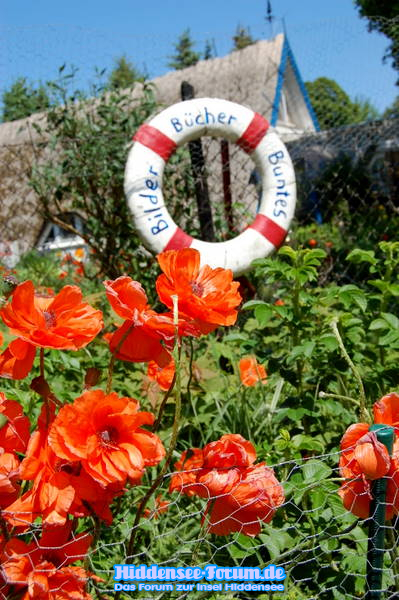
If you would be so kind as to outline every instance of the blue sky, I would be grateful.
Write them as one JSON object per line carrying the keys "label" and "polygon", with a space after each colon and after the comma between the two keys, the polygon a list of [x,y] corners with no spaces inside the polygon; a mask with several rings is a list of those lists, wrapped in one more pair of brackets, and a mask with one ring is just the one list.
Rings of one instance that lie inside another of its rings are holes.
{"label": "blue sky", "polygon": [[151,76],[163,74],[168,70],[167,63],[175,42],[184,29],[189,28],[197,50],[203,52],[206,39],[213,40],[218,56],[224,56],[232,47],[232,37],[238,24],[249,27],[253,38],[265,38],[281,30],[284,24],[303,79],[312,80],[320,76],[326,76],[336,80],[351,96],[370,100],[381,111],[392,103],[399,90],[395,85],[395,73],[388,63],[382,65],[382,58],[389,41],[381,34],[367,32],[367,22],[359,17],[351,0],[270,0],[276,19],[272,28],[265,20],[267,0],[153,0],[149,2],[134,0],[69,0],[65,2],[50,0],[1,0],[0,31],[0,92],[8,87],[18,76],[25,76],[32,82],[55,79],[59,66],[64,63],[78,67],[81,86],[92,79],[95,67],[111,69],[114,58],[123,54]]}

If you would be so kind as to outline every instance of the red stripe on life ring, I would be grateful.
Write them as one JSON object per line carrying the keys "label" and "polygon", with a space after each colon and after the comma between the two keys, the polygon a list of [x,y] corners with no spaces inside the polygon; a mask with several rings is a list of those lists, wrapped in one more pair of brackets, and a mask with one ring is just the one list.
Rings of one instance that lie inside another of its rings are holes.
{"label": "red stripe on life ring", "polygon": [[266,216],[258,213],[254,221],[249,227],[259,232],[260,233],[277,248],[281,246],[287,234],[287,231],[272,220]]}
{"label": "red stripe on life ring", "polygon": [[269,127],[269,123],[263,116],[258,113],[254,113],[254,116],[252,120],[245,131],[237,141],[236,144],[242,148],[245,152],[250,153],[256,148],[259,143],[266,133]]}
{"label": "red stripe on life ring", "polygon": [[193,240],[193,238],[178,227],[164,249],[164,251],[169,250],[176,250],[190,247]]}
{"label": "red stripe on life ring", "polygon": [[151,125],[143,124],[134,135],[133,140],[138,142],[157,153],[163,160],[167,161],[171,155],[176,149],[177,145],[173,140]]}

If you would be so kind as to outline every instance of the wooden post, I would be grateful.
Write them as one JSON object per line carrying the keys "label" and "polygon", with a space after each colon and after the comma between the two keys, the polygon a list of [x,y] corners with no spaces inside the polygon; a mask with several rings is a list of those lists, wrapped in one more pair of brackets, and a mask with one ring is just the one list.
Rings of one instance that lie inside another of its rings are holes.
{"label": "wooden post", "polygon": [[[214,242],[215,240],[212,213],[209,198],[209,194],[205,170],[205,163],[202,148],[201,139],[189,141],[189,149],[193,174],[198,211],[198,215],[200,224],[201,238],[205,241]],[[194,98],[194,87],[184,80],[181,85],[181,97],[183,101]]]}

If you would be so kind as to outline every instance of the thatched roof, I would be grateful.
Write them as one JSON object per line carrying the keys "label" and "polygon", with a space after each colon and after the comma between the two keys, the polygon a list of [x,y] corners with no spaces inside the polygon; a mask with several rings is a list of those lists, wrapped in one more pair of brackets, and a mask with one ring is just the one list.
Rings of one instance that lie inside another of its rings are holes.
{"label": "thatched roof", "polygon": [[[156,97],[160,104],[166,106],[181,101],[180,88],[182,81],[187,81],[194,87],[195,97],[219,97],[245,105],[265,116],[275,126],[283,138],[292,139],[306,131],[315,131],[316,126],[296,64],[287,40],[283,34],[278,34],[275,38],[255,43],[242,50],[233,52],[224,57],[201,61],[194,66],[178,71],[173,71],[153,80]],[[0,255],[2,241],[18,241],[18,252],[22,252],[36,243],[43,222],[38,212],[35,195],[28,185],[29,167],[35,159],[35,143],[40,137],[33,124],[45,122],[45,113],[33,115],[27,119],[1,124],[0,130]],[[140,85],[132,89],[132,100],[140,95]]]}

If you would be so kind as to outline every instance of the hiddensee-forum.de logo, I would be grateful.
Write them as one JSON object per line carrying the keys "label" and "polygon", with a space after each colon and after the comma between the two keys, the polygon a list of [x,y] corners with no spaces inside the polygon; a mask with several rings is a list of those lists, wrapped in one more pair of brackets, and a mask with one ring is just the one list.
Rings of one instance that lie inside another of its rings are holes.
{"label": "hiddensee-forum.de logo", "polygon": [[114,591],[122,591],[236,591],[284,591],[284,584],[280,582],[287,577],[284,568],[273,564],[261,569],[257,567],[222,567],[211,563],[202,568],[197,566],[189,567],[181,567],[150,565],[141,564],[137,566],[117,564],[114,568]]}

